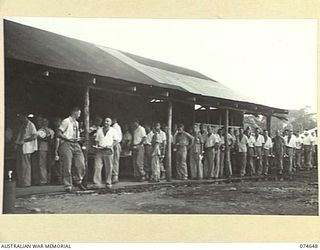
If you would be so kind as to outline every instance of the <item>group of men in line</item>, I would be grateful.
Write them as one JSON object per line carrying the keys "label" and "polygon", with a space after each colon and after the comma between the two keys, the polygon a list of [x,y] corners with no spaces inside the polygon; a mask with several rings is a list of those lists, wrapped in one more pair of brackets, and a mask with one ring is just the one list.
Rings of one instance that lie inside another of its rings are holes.
{"label": "group of men in line", "polygon": [[[173,165],[176,171],[176,178],[181,180],[192,179],[213,179],[225,176],[231,177],[235,172],[241,176],[248,175],[267,175],[269,171],[269,166],[273,164],[281,175],[284,171],[289,174],[302,167],[302,152],[304,156],[304,166],[309,170],[312,166],[312,151],[317,150],[315,137],[306,132],[300,137],[298,132],[294,135],[291,130],[286,130],[282,136],[278,130],[272,140],[265,129],[262,134],[258,127],[253,133],[250,128],[234,130],[230,127],[226,136],[224,129],[211,125],[195,124],[189,132],[184,131],[184,125],[180,124],[173,129],[173,134],[169,136],[167,125],[162,131],[160,123],[140,125],[138,120],[133,121],[130,129],[128,125],[124,125],[122,130],[116,119],[97,117],[90,129],[90,138],[89,146],[94,155],[94,167],[93,182],[97,188],[110,188],[119,181],[119,162],[120,156],[132,156],[133,173],[136,180],[158,182],[165,177],[165,172],[167,161],[167,150],[168,134],[172,143],[173,157]],[[54,122],[54,130],[50,129],[48,119],[44,118],[36,120],[36,125],[29,120],[26,114],[19,114],[21,125],[16,139],[17,151],[17,175],[18,185],[26,187],[31,185],[31,174],[34,185],[44,185],[51,181],[60,184],[64,184],[66,191],[71,191],[74,184],[82,190],[86,190],[82,182],[86,170],[80,134],[82,132],[78,122],[81,112],[80,108],[74,108],[69,117],[63,120],[57,118]],[[53,154],[54,163],[53,167],[49,164],[50,154]],[[105,177],[101,177],[103,166],[105,170]]]}

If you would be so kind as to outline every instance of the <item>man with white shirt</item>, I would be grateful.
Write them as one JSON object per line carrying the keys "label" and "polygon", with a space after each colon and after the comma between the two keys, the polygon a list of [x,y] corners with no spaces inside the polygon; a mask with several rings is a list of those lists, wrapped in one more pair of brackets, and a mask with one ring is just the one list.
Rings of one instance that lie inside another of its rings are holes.
{"label": "man with white shirt", "polygon": [[161,124],[158,122],[157,121],[154,125],[154,128],[157,133],[159,133],[160,137],[160,152],[161,154],[159,158],[160,170],[160,177],[161,179],[165,179],[165,174],[164,159],[166,154],[167,136],[165,132],[161,130]]}
{"label": "man with white shirt", "polygon": [[149,179],[151,175],[151,170],[152,152],[152,139],[154,135],[154,133],[149,124],[145,124],[146,138],[144,142],[144,170],[146,174],[146,179]]}
{"label": "man with white shirt", "polygon": [[301,170],[302,162],[302,156],[301,158],[302,150],[302,140],[300,134],[299,136],[300,132],[298,131],[295,132],[296,140],[295,155],[294,166],[296,170]]}
{"label": "man with white shirt", "polygon": [[245,134],[243,128],[239,128],[239,134],[236,138],[236,149],[238,153],[239,169],[240,173],[240,177],[243,177],[246,173],[247,156],[247,152],[248,138]]}
{"label": "man with white shirt", "polygon": [[94,174],[93,181],[95,185],[99,188],[103,187],[102,182],[101,174],[103,166],[105,167],[105,176],[106,188],[110,189],[112,186],[112,178],[113,158],[115,145],[119,143],[119,136],[115,128],[111,127],[112,121],[110,118],[106,118],[102,127],[98,129],[95,140],[97,148],[95,155],[94,162]]}
{"label": "man with white shirt", "polygon": [[272,145],[272,139],[269,137],[268,130],[264,130],[264,139],[265,143],[263,145],[263,175],[268,175],[269,167],[269,156],[271,155]]}
{"label": "man with white shirt", "polygon": [[303,135],[301,139],[302,139],[302,142],[304,154],[304,167],[308,170],[310,170],[312,166],[311,165],[312,149],[313,143],[314,141],[312,137],[309,133],[308,130],[305,130]]}
{"label": "man with white shirt", "polygon": [[112,183],[115,184],[118,182],[119,168],[119,163],[121,151],[122,132],[121,128],[117,121],[117,118],[113,118],[112,121],[113,123],[112,127],[115,129],[117,137],[117,141],[120,143],[116,143],[114,147],[113,159],[112,178]]}
{"label": "man with white shirt", "polygon": [[214,174],[213,172],[214,178],[218,178],[219,176],[220,170],[221,158],[220,156],[221,152],[220,148],[222,144],[222,140],[219,134],[218,133],[218,129],[214,127],[213,129],[213,133],[216,138],[215,153],[215,158],[214,156],[215,161],[214,168]]}
{"label": "man with white shirt", "polygon": [[135,178],[140,181],[145,181],[145,174],[146,174],[144,170],[144,144],[146,137],[146,132],[144,128],[140,125],[138,120],[137,119],[133,122],[132,126],[133,130],[133,135],[132,156],[133,162],[134,176]]}
{"label": "man with white shirt", "polygon": [[296,147],[296,138],[293,134],[291,129],[290,128],[287,132],[287,136],[286,134],[284,138],[286,145],[286,149],[285,156],[287,159],[287,172],[289,175],[292,174],[293,170],[293,164],[294,150]]}
{"label": "man with white shirt", "polygon": [[255,134],[254,136],[255,140],[254,144],[255,148],[256,164],[255,170],[256,170],[257,175],[262,175],[263,170],[262,163],[262,150],[263,146],[265,143],[264,137],[260,134],[260,128],[256,128],[255,130]]}
{"label": "man with white shirt", "polygon": [[78,120],[81,114],[81,110],[77,107],[73,108],[69,117],[63,120],[57,132],[57,136],[61,139],[61,143],[59,149],[59,153],[63,167],[63,182],[65,186],[65,190],[69,193],[72,189],[72,175],[71,170],[72,164],[74,161],[75,171],[75,181],[77,186],[82,190],[87,190],[82,184],[82,180],[85,174],[85,169],[84,156],[81,148],[79,144],[80,138],[80,132]]}
{"label": "man with white shirt", "polygon": [[212,126],[208,125],[207,127],[207,131],[204,142],[204,157],[203,176],[205,179],[209,179],[214,178],[215,162],[216,151],[217,137],[214,135]]}
{"label": "man with white shirt", "polygon": [[249,175],[255,175],[256,173],[254,165],[255,146],[255,138],[252,134],[250,129],[247,129],[246,132],[248,134],[246,134],[248,138],[248,142],[247,147],[248,145],[247,152],[247,163],[249,171]]}
{"label": "man with white shirt", "polygon": [[17,146],[17,157],[16,161],[17,181],[18,187],[27,187],[31,186],[31,154],[38,150],[37,137],[38,136],[36,128],[34,124],[28,119],[26,114],[22,113],[18,115],[18,118],[21,123],[16,141],[15,142]]}

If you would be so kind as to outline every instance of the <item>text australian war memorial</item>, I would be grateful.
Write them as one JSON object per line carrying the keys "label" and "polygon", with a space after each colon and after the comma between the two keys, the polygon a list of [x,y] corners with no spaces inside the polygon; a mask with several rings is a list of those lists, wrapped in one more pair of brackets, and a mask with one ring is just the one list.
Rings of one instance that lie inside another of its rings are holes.
{"label": "text australian war memorial", "polygon": [[[262,176],[275,175],[288,176],[303,167],[312,168],[313,154],[316,143],[316,136],[309,133],[303,135],[297,134],[289,128],[285,131],[278,131],[274,134],[270,133],[272,119],[286,119],[288,110],[256,103],[249,98],[202,74],[192,70],[142,57],[114,49],[74,39],[9,21],[4,21],[5,74],[5,145],[4,178],[16,180],[19,187],[27,187],[37,185],[64,185],[66,192],[76,189],[85,190],[91,187],[98,188],[111,188],[123,180],[146,182],[161,182],[174,180],[240,178],[246,176]],[[266,121],[263,127],[244,127],[244,115],[264,116]]]}

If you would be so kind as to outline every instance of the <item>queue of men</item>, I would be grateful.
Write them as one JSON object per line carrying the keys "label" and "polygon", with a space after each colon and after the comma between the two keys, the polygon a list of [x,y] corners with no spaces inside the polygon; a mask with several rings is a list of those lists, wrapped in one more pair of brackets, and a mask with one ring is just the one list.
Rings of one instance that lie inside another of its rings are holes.
{"label": "queue of men", "polygon": [[[133,175],[136,181],[143,181],[158,182],[165,177],[165,172],[167,161],[167,145],[169,136],[172,143],[173,165],[176,179],[182,180],[193,179],[214,179],[236,175],[242,177],[246,175],[267,176],[270,172],[270,166],[274,167],[281,176],[284,172],[289,175],[303,167],[308,170],[317,164],[313,154],[317,149],[315,137],[306,131],[301,136],[297,130],[295,134],[289,129],[282,134],[278,130],[272,140],[267,131],[256,127],[253,132],[250,128],[229,129],[226,135],[224,129],[216,126],[194,124],[188,133],[182,124],[174,126],[173,134],[168,134],[168,127],[164,126],[162,131],[160,122],[141,125],[138,120],[134,120],[130,125],[125,124],[122,129],[115,118],[103,118],[97,117],[90,128],[90,138],[89,147],[94,156],[94,165],[93,182],[96,188],[110,188],[119,181],[119,168],[120,156],[132,156]],[[82,129],[78,121],[82,111],[78,108],[73,108],[69,116],[63,120],[57,117],[54,122],[54,130],[50,129],[48,118],[38,118],[34,125],[28,118],[26,114],[19,114],[21,125],[16,138],[17,156],[17,180],[19,186],[27,187],[31,185],[43,185],[51,183],[62,184],[69,193],[75,185],[82,190],[87,190],[82,182],[86,171],[81,138]]]}

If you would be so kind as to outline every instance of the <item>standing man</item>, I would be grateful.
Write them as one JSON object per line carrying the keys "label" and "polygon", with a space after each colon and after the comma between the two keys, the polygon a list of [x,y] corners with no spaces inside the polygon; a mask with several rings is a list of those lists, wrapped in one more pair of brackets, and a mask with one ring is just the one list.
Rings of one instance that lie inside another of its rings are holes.
{"label": "standing man", "polygon": [[255,168],[254,165],[255,147],[255,138],[252,134],[249,127],[249,129],[246,130],[248,139],[247,158],[248,158],[247,160],[248,168],[250,173],[248,174],[251,176],[256,174]]}
{"label": "standing man", "polygon": [[310,170],[312,166],[311,163],[312,152],[313,140],[312,136],[309,134],[308,130],[305,130],[303,135],[302,138],[302,142],[304,154],[304,168],[307,168],[305,169]]}
{"label": "standing man", "polygon": [[40,185],[44,185],[50,183],[51,179],[51,165],[49,165],[50,149],[51,142],[54,136],[54,131],[49,128],[49,122],[47,118],[43,118],[41,127],[38,131],[38,164],[39,168],[37,172],[39,172],[39,179]]}
{"label": "standing man", "polygon": [[176,161],[177,175],[177,179],[183,180],[187,180],[188,178],[187,165],[186,159],[187,161],[187,152],[191,147],[195,138],[185,131],[184,130],[184,125],[179,123],[177,133],[174,135],[173,140],[173,144],[176,151]]}
{"label": "standing man", "polygon": [[52,182],[53,184],[62,185],[63,183],[63,171],[62,166],[59,155],[59,149],[61,141],[59,137],[57,136],[59,127],[60,127],[62,120],[61,118],[57,117],[54,120],[53,125],[54,123],[54,136],[52,148],[53,156],[52,175]]}
{"label": "standing man", "polygon": [[279,175],[282,175],[283,171],[283,158],[285,150],[285,146],[286,144],[284,139],[281,135],[280,131],[278,130],[277,129],[275,137],[273,139],[273,152],[275,157],[274,162],[274,163]]}
{"label": "standing man", "polygon": [[258,175],[262,175],[263,170],[262,163],[262,150],[263,146],[265,143],[264,137],[260,134],[260,128],[256,128],[255,133],[255,140],[254,144],[255,148],[256,164],[256,169],[255,167],[256,172]]}
{"label": "standing man", "polygon": [[112,187],[112,175],[113,161],[114,149],[117,143],[119,145],[119,136],[116,130],[111,126],[112,122],[111,118],[106,118],[104,122],[103,127],[98,129],[95,140],[97,148],[94,161],[94,173],[93,182],[98,188],[102,188],[102,183],[101,172],[104,165],[105,168],[105,176],[106,188],[109,189]]}
{"label": "standing man", "polygon": [[194,138],[194,142],[191,147],[190,151],[190,155],[189,159],[190,163],[190,169],[191,179],[197,179],[199,180],[203,178],[203,167],[201,161],[201,154],[203,150],[203,144],[202,137],[199,131],[199,128],[197,124],[194,124],[193,127],[192,134],[191,134]]}
{"label": "standing man", "polygon": [[145,124],[146,138],[144,142],[144,170],[146,174],[146,179],[149,179],[151,176],[151,170],[152,152],[152,139],[154,135],[154,133],[152,130],[150,125],[149,124]]}
{"label": "standing man", "polygon": [[263,133],[265,144],[264,142],[263,149],[263,175],[267,176],[268,175],[269,167],[269,156],[271,155],[272,145],[272,139],[269,137],[268,130],[264,130]]}
{"label": "standing man", "polygon": [[160,182],[160,158],[161,154],[160,145],[162,142],[162,140],[159,129],[155,128],[158,126],[160,126],[161,125],[156,123],[155,127],[153,129],[151,143],[151,162],[150,181],[153,182]]}
{"label": "standing man", "polygon": [[244,130],[243,128],[239,128],[239,135],[237,138],[236,146],[238,153],[239,168],[240,172],[240,177],[243,177],[246,173],[247,155],[247,151],[248,137],[244,134]]}
{"label": "standing man", "polygon": [[295,166],[294,166],[296,170],[297,172],[297,170],[301,170],[302,160],[301,153],[302,155],[302,142],[300,134],[300,132],[298,131],[295,132],[296,139],[295,156],[295,161],[294,159]]}
{"label": "standing man", "polygon": [[204,145],[204,164],[203,177],[206,179],[213,179],[214,177],[215,163],[215,154],[216,156],[215,150],[217,139],[215,135],[213,133],[213,127],[209,125],[208,127],[207,125],[207,134],[205,138]]}
{"label": "standing man", "polygon": [[80,108],[76,107],[73,108],[69,117],[64,119],[61,124],[58,130],[58,136],[61,140],[61,144],[59,149],[59,153],[63,167],[64,174],[63,178],[63,182],[65,186],[65,190],[69,193],[72,189],[72,177],[71,170],[72,164],[74,161],[75,173],[75,180],[77,187],[81,190],[87,190],[82,184],[82,180],[85,174],[85,168],[84,157],[83,153],[79,144],[80,140],[80,135],[79,124],[77,120],[80,118],[81,112]]}
{"label": "standing man", "polygon": [[159,133],[160,137],[160,146],[159,144],[160,150],[160,154],[161,152],[159,159],[160,168],[161,176],[160,174],[160,179],[165,179],[165,174],[164,159],[166,154],[167,136],[165,132],[161,130],[161,124],[158,122],[157,121],[154,125],[154,128],[157,133]]}
{"label": "standing man", "polygon": [[146,174],[144,170],[144,144],[146,137],[146,132],[144,128],[140,125],[138,120],[136,119],[133,123],[132,125],[133,129],[133,135],[132,156],[133,160],[134,176],[135,178],[140,181],[145,181],[145,176]]}
{"label": "standing man", "polygon": [[292,174],[293,168],[293,163],[294,151],[296,147],[296,139],[294,135],[293,136],[292,131],[293,130],[289,129],[286,136],[284,138],[286,145],[286,149],[285,153],[288,159],[287,162],[287,172],[290,176]]}
{"label": "standing man", "polygon": [[112,127],[115,129],[117,138],[115,139],[119,142],[114,145],[113,161],[112,176],[112,183],[114,184],[118,183],[119,169],[119,163],[121,151],[122,132],[121,128],[117,121],[117,118],[113,118],[112,123],[113,121],[113,123]]}
{"label": "standing man", "polygon": [[220,149],[222,141],[220,135],[218,133],[218,129],[215,127],[213,127],[213,133],[216,138],[215,151],[215,161],[213,175],[214,178],[218,178],[219,177],[220,169],[220,154],[221,150]]}
{"label": "standing man", "polygon": [[37,137],[37,131],[35,125],[28,119],[26,114],[19,114],[18,117],[21,124],[16,141],[17,147],[17,160],[16,164],[18,187],[31,187],[31,154],[38,150]]}

